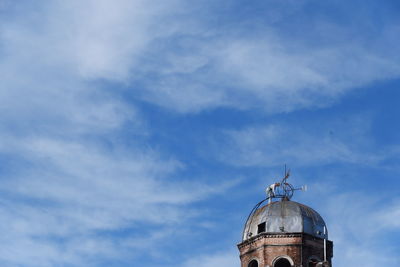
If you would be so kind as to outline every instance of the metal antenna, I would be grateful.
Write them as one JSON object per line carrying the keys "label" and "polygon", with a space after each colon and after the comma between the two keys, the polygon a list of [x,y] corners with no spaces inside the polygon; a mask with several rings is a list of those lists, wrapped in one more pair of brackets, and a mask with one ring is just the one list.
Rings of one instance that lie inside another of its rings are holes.
{"label": "metal antenna", "polygon": [[287,166],[285,162],[284,167],[284,177],[288,176],[287,175]]}
{"label": "metal antenna", "polygon": [[305,191],[306,187],[296,188],[295,189],[293,185],[289,183],[288,184],[288,179],[290,176],[290,169],[287,168],[286,163],[284,166],[284,176],[281,180],[281,182],[277,182],[273,184],[272,184],[266,189],[267,197],[269,200],[269,202],[271,202],[273,198],[279,198],[283,200],[289,200],[293,197],[294,191],[300,190]]}
{"label": "metal antenna", "polygon": [[280,183],[278,182],[272,184],[266,189],[267,197],[256,204],[249,214],[247,218],[245,227],[243,230],[243,238],[249,238],[254,234],[250,232],[250,227],[252,224],[253,216],[264,202],[268,201],[268,205],[271,203],[272,199],[277,198],[284,200],[289,200],[293,197],[294,191],[302,190],[300,191],[306,191],[307,187],[303,186],[300,188],[294,188],[292,184],[288,183],[287,181],[290,175],[290,169],[287,170],[286,163],[284,168],[285,172],[283,177]]}

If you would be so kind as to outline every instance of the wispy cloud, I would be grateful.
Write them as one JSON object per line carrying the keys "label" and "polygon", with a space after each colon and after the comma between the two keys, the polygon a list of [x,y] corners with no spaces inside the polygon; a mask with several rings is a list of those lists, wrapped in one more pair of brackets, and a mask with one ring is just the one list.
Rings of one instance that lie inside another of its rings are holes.
{"label": "wispy cloud", "polygon": [[218,152],[215,155],[218,159],[231,164],[239,166],[271,166],[280,165],[285,162],[293,166],[298,166],[335,163],[353,163],[366,164],[382,162],[386,158],[396,155],[396,149],[392,148],[381,148],[377,153],[369,128],[370,120],[368,115],[354,115],[343,120],[337,119],[321,122],[317,125],[306,125],[299,122],[290,124],[280,123],[273,123],[262,126],[252,126],[237,130],[228,130],[223,133],[221,138],[214,141],[226,147],[223,153]]}
{"label": "wispy cloud", "polygon": [[327,200],[320,206],[328,215],[326,219],[329,223],[330,229],[330,237],[335,243],[335,264],[342,266],[352,264],[365,266],[394,265],[398,264],[400,260],[398,256],[398,247],[392,243],[388,238],[381,238],[385,236],[388,237],[399,233],[399,227],[390,223],[398,221],[398,215],[392,211],[398,209],[399,202],[384,198],[373,192],[369,195],[350,191],[332,195],[329,198],[326,190],[321,199]]}
{"label": "wispy cloud", "polygon": [[[331,104],[341,97],[344,93],[359,87],[368,85],[376,81],[395,78],[400,75],[400,67],[398,63],[395,45],[391,40],[391,36],[400,30],[394,27],[385,29],[379,36],[379,41],[367,46],[362,39],[348,42],[347,36],[354,29],[348,29],[348,25],[322,25],[317,28],[308,29],[311,35],[320,38],[321,43],[311,45],[301,36],[289,36],[270,27],[265,27],[243,36],[244,26],[238,23],[225,34],[226,28],[218,29],[199,28],[193,29],[178,29],[184,32],[197,31],[196,37],[189,34],[184,34],[174,42],[180,49],[173,52],[168,51],[165,55],[157,55],[159,60],[150,66],[151,74],[154,79],[148,83],[143,93],[145,100],[182,112],[192,112],[219,107],[230,107],[248,109],[256,107],[269,113],[288,112],[302,108],[323,107]],[[324,42],[324,37],[319,35],[321,31],[329,36],[329,31],[337,35],[332,42]],[[386,53],[381,52],[387,44],[394,48]]]}
{"label": "wispy cloud", "polygon": [[226,266],[238,266],[238,264],[240,264],[238,260],[238,253],[232,252],[223,252],[219,253],[210,255],[196,256],[192,258],[183,264],[182,266],[187,267],[195,265],[201,267],[205,267]]}
{"label": "wispy cloud", "polygon": [[[70,74],[66,82],[71,83],[68,79],[84,81],[103,79],[124,85],[136,97],[181,112],[193,112],[226,106],[245,109],[259,107],[268,112],[285,112],[307,107],[320,107],[331,103],[346,91],[384,79],[395,78],[400,75],[397,52],[393,36],[399,32],[398,28],[384,25],[372,43],[366,45],[364,39],[372,34],[367,31],[348,42],[348,36],[355,30],[347,25],[321,23],[308,29],[308,34],[304,36],[298,35],[289,36],[285,33],[266,24],[243,36],[247,24],[238,20],[228,27],[230,19],[226,18],[226,24],[211,28],[196,11],[212,16],[217,12],[204,4],[196,4],[191,7],[177,0],[166,4],[159,1],[150,4],[144,1],[120,1],[111,3],[104,1],[87,1],[57,2],[37,7],[28,6],[25,11],[17,8],[16,18],[5,21],[1,36],[4,51],[7,55],[0,66],[2,72],[12,79],[15,73],[34,78],[46,76],[47,85],[52,78],[47,73],[59,80],[59,74]],[[288,13],[294,16],[303,10],[302,4]],[[274,6],[276,14],[288,12],[284,7]],[[309,44],[306,38],[316,37],[314,42]],[[276,15],[277,25],[283,21]],[[21,20],[22,11],[27,15]],[[381,50],[389,45],[391,49]],[[30,7],[36,11],[30,13]]]}
{"label": "wispy cloud", "polygon": [[[34,256],[38,265],[69,263],[83,264],[84,258],[100,254],[106,258],[118,255],[118,243],[133,245],[133,240],[144,237],[141,233],[133,237],[127,234],[125,238],[104,238],[106,234],[135,228],[137,224],[157,225],[173,228],[198,215],[184,208],[187,204],[203,199],[209,195],[224,191],[228,185],[210,187],[190,182],[182,183],[167,178],[183,167],[177,160],[160,158],[157,153],[131,149],[127,151],[116,147],[110,150],[88,144],[43,138],[17,139],[13,145],[13,153],[8,155],[25,162],[21,170],[11,170],[7,178],[1,183],[2,201],[1,209],[2,219],[1,228],[9,234],[1,236],[2,242],[9,244],[8,249],[0,253],[1,259],[14,264],[25,264],[30,262]],[[19,251],[20,257],[15,257],[15,250],[27,251],[26,255]],[[109,246],[116,246],[107,252]],[[143,250],[145,244],[141,242]],[[149,234],[148,241],[152,240]],[[167,228],[163,232],[168,233]]]}
{"label": "wispy cloud", "polygon": [[[161,3],[149,5],[141,1],[121,1],[111,4],[106,1],[65,2],[61,1],[34,6],[16,6],[12,3],[8,3],[15,15],[5,22],[1,32],[2,54],[0,69],[2,73],[1,100],[2,117],[0,154],[11,161],[2,161],[1,205],[0,209],[2,220],[0,227],[4,233],[0,239],[9,245],[0,251],[0,261],[10,265],[50,266],[68,264],[81,266],[97,265],[100,261],[118,257],[131,258],[137,256],[131,250],[150,252],[152,246],[170,237],[175,227],[197,216],[196,212],[185,207],[189,204],[225,190],[232,185],[226,184],[206,185],[191,181],[184,182],[176,177],[181,170],[185,168],[184,163],[151,147],[145,140],[149,130],[136,106],[123,99],[116,90],[110,91],[101,81],[125,83],[134,76],[132,68],[150,40],[158,38],[157,31],[151,31],[151,27],[158,27],[158,19],[173,9],[173,2],[167,6]],[[154,235],[147,229],[140,233],[143,224],[163,227],[163,234]]]}
{"label": "wispy cloud", "polygon": [[[212,1],[187,4],[182,1],[98,1],[83,1],[44,1],[40,3],[7,1],[0,1],[0,132],[0,194],[0,241],[5,244],[0,251],[0,259],[3,265],[53,266],[62,264],[92,266],[102,260],[134,257],[145,251],[159,257],[160,252],[154,249],[166,240],[183,232],[179,227],[199,216],[197,208],[189,205],[232,187],[236,182],[212,182],[185,176],[186,158],[151,142],[152,129],[138,103],[144,101],[182,114],[177,116],[225,107],[239,110],[256,108],[265,113],[290,112],[298,109],[327,106],[347,92],[383,79],[397,78],[400,74],[397,40],[399,28],[383,19],[382,26],[374,31],[358,31],[358,26],[324,23],[325,19],[319,18],[297,31],[308,31],[303,36],[281,28],[289,15],[294,18],[302,12],[306,1],[285,1],[289,6],[268,1],[267,15],[240,18],[236,11],[226,17],[226,8],[234,8],[235,1],[229,2],[226,7]],[[237,167],[275,165],[290,161],[301,166],[339,162],[365,164],[382,162],[388,155],[398,155],[398,147],[385,148],[381,153],[370,153],[373,146],[366,134],[368,126],[362,117],[343,124],[337,121],[332,132],[330,124],[313,131],[313,125],[289,127],[284,123],[272,123],[261,126],[247,126],[237,130],[223,131],[221,142],[214,146],[218,151],[216,158]],[[200,266],[235,265],[237,261],[235,253],[229,251],[211,256],[200,256],[184,264]],[[386,212],[398,215],[398,206],[393,205]],[[387,222],[385,227],[398,227],[395,222]],[[162,228],[156,233],[150,230],[153,225]],[[355,32],[360,32],[357,38],[348,39]],[[345,133],[339,132],[337,128],[347,128]],[[371,243],[362,248],[369,252]],[[259,25],[250,32],[249,25]]]}

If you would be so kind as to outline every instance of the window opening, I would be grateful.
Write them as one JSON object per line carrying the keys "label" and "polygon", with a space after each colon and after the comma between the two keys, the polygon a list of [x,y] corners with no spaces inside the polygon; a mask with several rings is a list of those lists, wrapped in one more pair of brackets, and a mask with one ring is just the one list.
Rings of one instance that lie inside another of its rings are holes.
{"label": "window opening", "polygon": [[291,263],[285,258],[281,258],[279,259],[275,262],[274,267],[291,267]]}
{"label": "window opening", "polygon": [[266,231],[266,222],[264,222],[258,225],[258,229],[257,233],[260,234],[258,233],[262,233]]}
{"label": "window opening", "polygon": [[258,262],[256,260],[252,260],[249,264],[248,267],[258,267]]}

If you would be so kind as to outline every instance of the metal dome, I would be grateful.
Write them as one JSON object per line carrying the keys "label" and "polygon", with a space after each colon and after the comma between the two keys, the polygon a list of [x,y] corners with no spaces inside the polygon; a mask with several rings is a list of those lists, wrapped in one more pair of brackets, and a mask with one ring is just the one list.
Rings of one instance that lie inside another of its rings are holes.
{"label": "metal dome", "polygon": [[243,233],[243,241],[248,239],[251,237],[264,232],[267,233],[306,233],[319,238],[328,238],[327,230],[324,235],[324,227],[326,227],[325,223],[321,216],[313,209],[305,205],[293,201],[285,200],[270,203],[262,207],[255,210],[249,217],[246,223]]}

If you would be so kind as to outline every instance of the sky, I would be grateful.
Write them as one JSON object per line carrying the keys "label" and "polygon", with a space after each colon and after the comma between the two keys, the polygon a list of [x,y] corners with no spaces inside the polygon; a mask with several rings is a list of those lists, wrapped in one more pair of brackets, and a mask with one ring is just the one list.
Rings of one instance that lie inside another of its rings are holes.
{"label": "sky", "polygon": [[66,1],[0,0],[0,244],[0,266],[80,266],[229,267],[240,265],[237,247],[247,215],[256,203],[265,197],[265,187],[282,178],[285,163],[291,170],[290,182],[296,186],[307,185],[309,191],[296,193],[293,199],[317,210],[326,221],[330,238],[334,243],[334,267],[400,265],[400,120],[400,2],[395,0],[380,1],[366,0],[227,0],[223,1],[139,0],[72,0]]}

